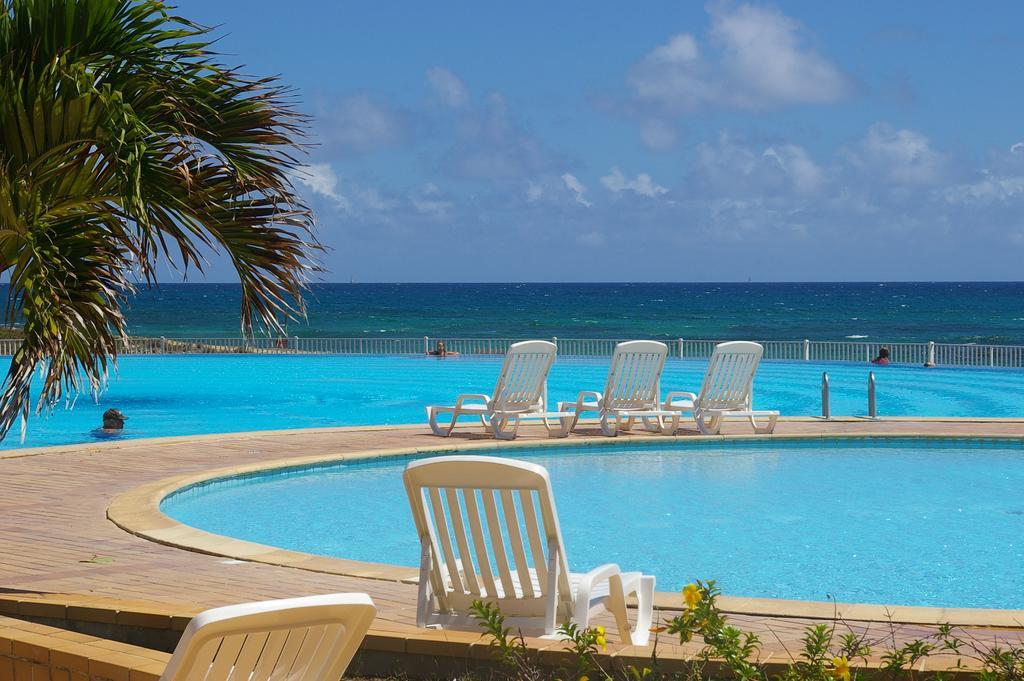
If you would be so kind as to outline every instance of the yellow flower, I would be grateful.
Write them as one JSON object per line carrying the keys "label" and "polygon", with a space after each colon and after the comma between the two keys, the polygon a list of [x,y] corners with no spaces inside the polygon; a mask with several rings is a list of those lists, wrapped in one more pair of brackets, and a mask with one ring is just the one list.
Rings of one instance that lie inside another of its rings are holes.
{"label": "yellow flower", "polygon": [[581,675],[578,680],[579,681],[589,681],[589,677],[586,675]]}
{"label": "yellow flower", "polygon": [[605,627],[599,625],[595,627],[595,629],[596,633],[600,636],[604,636],[606,632],[606,631]]}
{"label": "yellow flower", "polygon": [[843,681],[850,681],[851,675],[850,664],[848,658],[844,656],[833,658],[833,667],[830,671],[832,678]]}
{"label": "yellow flower", "polygon": [[682,591],[683,598],[686,605],[691,611],[699,604],[703,597],[702,592],[696,584],[691,583],[685,586]]}

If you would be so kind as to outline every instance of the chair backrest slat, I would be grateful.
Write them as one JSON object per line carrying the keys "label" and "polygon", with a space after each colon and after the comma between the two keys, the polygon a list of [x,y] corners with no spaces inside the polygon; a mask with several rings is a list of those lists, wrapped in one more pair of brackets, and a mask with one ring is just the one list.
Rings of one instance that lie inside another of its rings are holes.
{"label": "chair backrest slat", "polygon": [[231,676],[231,681],[249,681],[259,661],[270,634],[268,632],[250,634],[245,637],[245,641],[237,656]]}
{"label": "chair backrest slat", "polygon": [[428,491],[431,499],[431,508],[433,512],[435,534],[446,560],[446,565],[449,570],[443,577],[449,578],[458,590],[462,590],[460,571],[458,567],[459,564],[455,557],[445,516],[445,510],[441,502],[439,490],[431,487]]}
{"label": "chair backrest slat", "polygon": [[512,490],[500,490],[501,502],[505,517],[504,527],[508,530],[508,542],[511,548],[514,562],[523,596],[529,598],[535,596],[522,536],[519,519],[516,513],[514,498]]}
{"label": "chair backrest slat", "polygon": [[480,587],[477,577],[477,570],[473,562],[462,514],[462,505],[459,500],[459,494],[457,490],[449,488],[445,491],[452,524],[452,528],[461,560],[464,566],[462,577],[466,583],[466,587],[470,593],[480,593]]}
{"label": "chair backrest slat", "polygon": [[277,663],[270,677],[270,681],[286,681],[292,677],[292,671],[300,648],[305,638],[309,627],[305,627],[301,629],[293,629],[289,631],[283,647],[279,655]]}
{"label": "chair backrest slat", "polygon": [[659,399],[660,379],[668,353],[668,348],[664,343],[653,341],[629,341],[617,344],[613,355],[604,392],[604,406],[609,409],[653,409],[657,407]]}
{"label": "chair backrest slat", "polygon": [[496,490],[482,490],[482,498],[489,532],[491,552],[497,569],[497,576],[502,586],[502,592],[506,598],[517,593],[513,581],[510,567],[505,548],[501,524],[498,516],[495,498]]}
{"label": "chair backrest slat", "polygon": [[[547,587],[547,546],[559,547],[559,595],[562,609],[567,610],[572,603],[566,561],[547,473],[542,467],[523,462],[491,457],[456,456],[426,459],[410,463],[405,472],[404,479],[418,533],[431,546],[431,572],[444,577],[443,593],[437,594],[439,606],[454,609],[457,604],[467,605],[478,598],[499,604],[510,615],[543,615],[543,600]],[[448,490],[457,489],[462,493],[465,523],[448,522],[445,532],[454,532],[464,572],[472,563],[467,552],[474,551],[478,582],[473,584],[465,573],[460,581],[453,578],[452,561],[432,524],[437,511],[426,507],[439,504],[439,498],[431,492],[435,489]]]}
{"label": "chair backrest slat", "polygon": [[343,674],[373,620],[375,609],[369,597],[364,594],[329,594],[325,595],[245,604],[213,609],[199,614],[187,626],[162,676],[160,681],[337,681]]}
{"label": "chair backrest slat", "polygon": [[227,679],[233,667],[246,638],[244,634],[226,636],[222,641],[216,655],[213,660],[209,670],[208,679]]}
{"label": "chair backrest slat", "polygon": [[270,676],[275,667],[288,636],[288,630],[277,630],[269,633],[259,660],[256,665],[252,676],[251,681],[269,681]]}
{"label": "chair backrest slat", "polygon": [[537,518],[533,491],[526,489],[519,490],[520,504],[523,515],[523,520],[529,541],[530,551],[533,558],[533,567],[538,577],[538,581],[542,590],[547,581],[547,563],[545,557],[545,544],[540,535],[540,524]]}
{"label": "chair backrest slat", "polygon": [[730,409],[741,409],[750,407],[753,378],[763,353],[763,347],[756,343],[744,341],[735,341],[717,345],[709,362],[698,398],[695,406],[699,408]]}
{"label": "chair backrest slat", "polygon": [[474,593],[473,595],[497,598],[498,591],[492,570],[491,562],[483,532],[479,507],[476,496],[477,492],[475,489],[464,489],[463,493],[466,504],[466,511],[470,526],[476,558],[477,566],[483,581],[484,592]]}
{"label": "chair backrest slat", "polygon": [[507,411],[525,411],[537,408],[545,399],[547,377],[557,352],[555,344],[548,341],[533,340],[516,343],[510,346],[492,396],[493,406],[496,410]]}

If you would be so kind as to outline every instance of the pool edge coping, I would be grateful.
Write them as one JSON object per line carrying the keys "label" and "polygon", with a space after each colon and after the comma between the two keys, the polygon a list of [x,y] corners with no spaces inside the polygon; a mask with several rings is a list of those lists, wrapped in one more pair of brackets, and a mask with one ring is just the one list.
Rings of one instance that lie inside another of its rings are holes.
{"label": "pool edge coping", "polygon": [[[102,440],[56,445],[33,446],[16,449],[0,449],[0,460],[34,456],[69,453],[96,452],[109,449],[129,449],[139,447],[170,446],[189,443],[240,441],[294,434],[331,434],[335,433],[410,430],[422,431],[423,423],[338,426],[329,426],[314,428],[296,428],[162,436],[158,437]],[[827,419],[818,415],[792,415],[778,417],[778,423],[819,423],[824,424],[847,423],[932,423],[975,424],[1024,424],[1024,417],[1018,417],[880,416],[872,418],[865,415],[833,415]],[[580,419],[580,425],[594,425],[599,422],[595,419]],[[920,437],[943,437],[936,434],[916,434]],[[743,437],[737,434],[722,437]]]}
{"label": "pool edge coping", "polygon": [[[106,516],[113,524],[132,535],[170,547],[214,556],[336,575],[413,584],[418,581],[418,568],[331,557],[290,550],[212,533],[180,523],[160,511],[161,502],[179,490],[224,478],[283,469],[301,468],[324,464],[470,451],[566,446],[566,439],[543,441],[445,443],[437,446],[367,449],[346,453],[277,459],[253,464],[231,466],[168,477],[139,486],[115,496],[107,507]],[[1024,629],[1024,610],[1016,610],[846,603],[729,596],[722,596],[719,601],[725,611],[737,614],[781,617],[890,622],[902,624],[972,626]],[[1024,441],[1024,437],[1017,435],[946,434],[921,432],[894,433],[870,432],[862,433],[797,433],[781,435],[763,435],[687,436],[686,442],[766,440],[863,439],[943,439]],[[680,597],[675,593],[657,592],[654,605],[663,610],[680,609]],[[570,441],[578,446],[610,446],[622,440],[597,436],[583,436]],[[304,431],[368,431],[404,428],[409,426],[371,426],[322,429],[298,429]],[[280,434],[294,431],[252,431],[240,434],[254,437],[272,432]],[[975,419],[900,419],[904,420],[969,422]],[[216,436],[202,435],[172,438],[175,442]],[[819,418],[801,416],[801,420],[823,420]]]}

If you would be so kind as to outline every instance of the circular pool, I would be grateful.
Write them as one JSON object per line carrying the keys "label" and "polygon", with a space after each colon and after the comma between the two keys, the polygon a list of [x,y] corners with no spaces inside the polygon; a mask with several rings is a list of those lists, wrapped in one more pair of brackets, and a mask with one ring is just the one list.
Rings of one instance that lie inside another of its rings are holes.
{"label": "circular pool", "polygon": [[[878,437],[688,441],[654,439],[630,442],[611,440],[594,445],[505,448],[500,454],[541,464],[550,472],[571,569],[584,570],[606,561],[657,575],[659,592],[674,590],[696,578],[717,580],[727,594],[756,597],[952,607],[1024,609],[1024,443],[1014,439],[999,440]],[[408,456],[276,470],[203,482],[175,492],[163,500],[160,510],[178,521],[214,533],[297,551],[357,560],[415,566],[420,552],[401,478]]]}

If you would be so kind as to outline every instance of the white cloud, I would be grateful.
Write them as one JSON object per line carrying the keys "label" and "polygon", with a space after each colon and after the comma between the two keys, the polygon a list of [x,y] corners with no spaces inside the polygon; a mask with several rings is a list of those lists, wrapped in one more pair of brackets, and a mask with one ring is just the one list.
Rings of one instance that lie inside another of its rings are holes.
{"label": "white cloud", "polygon": [[870,127],[864,137],[852,148],[846,152],[850,161],[862,171],[896,184],[907,184],[914,185],[934,183],[942,179],[946,172],[947,156],[932,149],[930,141],[924,134],[908,129],[897,129],[886,123],[876,123]]}
{"label": "white cloud", "polygon": [[538,138],[519,125],[510,112],[507,100],[499,93],[490,93],[480,110],[473,110],[462,120],[457,141],[441,160],[441,164],[445,171],[456,177],[485,180],[497,180],[518,179],[551,170],[554,163],[552,154]]}
{"label": "white cloud", "polygon": [[413,206],[416,211],[421,214],[435,219],[442,220],[448,218],[454,206],[454,202],[442,199],[440,190],[434,183],[427,183],[419,192],[412,195],[410,199]]}
{"label": "white cloud", "polygon": [[1009,150],[1011,154],[1018,155],[1024,155],[1024,142],[1017,142],[1010,146]]}
{"label": "white cloud", "polygon": [[323,107],[318,117],[320,121],[319,131],[325,146],[339,148],[346,151],[367,151],[398,143],[404,137],[404,124],[400,114],[381,102],[376,101],[366,94],[357,94]]}
{"label": "white cloud", "polygon": [[660,194],[667,193],[667,189],[656,184],[647,173],[641,173],[631,180],[627,179],[618,168],[612,168],[609,174],[600,178],[601,183],[610,191],[616,194],[626,191],[630,191],[638,195],[652,198]]}
{"label": "white cloud", "polygon": [[438,100],[445,105],[454,108],[465,106],[469,101],[469,94],[462,80],[455,74],[449,70],[441,67],[434,67],[427,70],[426,75],[429,84]]}
{"label": "white cloud", "polygon": [[641,125],[641,140],[645,146],[652,149],[662,151],[675,147],[679,139],[679,134],[676,128],[671,124],[662,120],[656,119],[650,119],[645,121]]}
{"label": "white cloud", "polygon": [[297,167],[292,176],[294,180],[307,187],[315,193],[330,199],[339,207],[346,211],[351,211],[351,203],[349,199],[339,193],[337,188],[338,184],[338,178],[330,164],[326,163],[316,163]]}
{"label": "white cloud", "polygon": [[760,109],[803,103],[828,103],[841,99],[851,90],[848,80],[836,66],[807,44],[802,24],[773,8],[742,4],[736,6],[714,3],[708,9],[712,19],[707,43],[713,49],[705,57],[696,37],[687,33],[677,34],[647,54],[632,70],[628,80],[638,98],[670,113],[682,113],[708,107]]}
{"label": "white cloud", "polygon": [[952,186],[946,189],[944,193],[946,200],[951,203],[962,203],[966,204],[975,203],[1005,202],[1020,196],[1024,194],[1024,176],[995,176],[987,172],[983,178],[975,182]]}
{"label": "white cloud", "polygon": [[575,176],[569,173],[564,173],[561,178],[568,189],[574,196],[576,202],[584,206],[589,208],[592,204],[585,198],[586,188]]}
{"label": "white cloud", "polygon": [[763,153],[763,158],[772,160],[778,163],[780,167],[792,180],[794,186],[799,193],[809,194],[818,190],[824,180],[824,175],[822,170],[802,147],[792,144],[784,144],[767,148]]}

